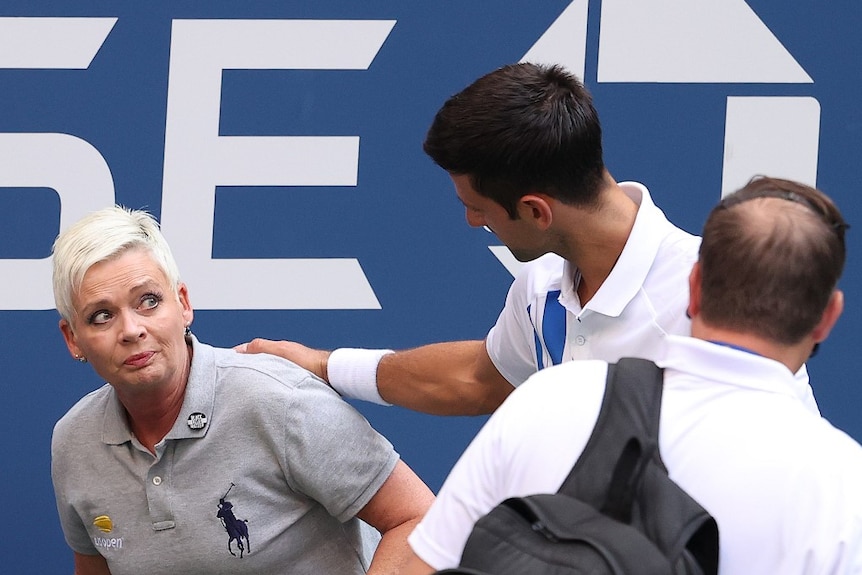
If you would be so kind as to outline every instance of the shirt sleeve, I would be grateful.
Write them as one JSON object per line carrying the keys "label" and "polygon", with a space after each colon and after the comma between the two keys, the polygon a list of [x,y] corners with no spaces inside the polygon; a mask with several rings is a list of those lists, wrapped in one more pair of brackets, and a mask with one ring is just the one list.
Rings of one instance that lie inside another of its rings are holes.
{"label": "shirt sleeve", "polygon": [[437,570],[458,567],[462,550],[476,520],[500,502],[499,495],[501,488],[498,482],[499,476],[498,467],[501,462],[500,455],[499,429],[506,424],[507,417],[501,407],[479,432],[452,469],[428,513],[410,535],[408,541],[416,555]]}
{"label": "shirt sleeve", "polygon": [[66,421],[62,419],[55,426],[52,438],[52,445],[51,472],[58,514],[66,542],[73,551],[87,555],[94,555],[99,554],[91,539],[86,527],[68,497],[68,480],[72,478],[73,474],[70,467],[75,463],[67,461],[70,453],[75,451],[68,448],[67,444],[71,439],[66,427]]}
{"label": "shirt sleeve", "polygon": [[497,321],[488,334],[486,340],[486,348],[489,356],[496,368],[512,385],[517,387],[539,369],[536,360],[536,338],[528,310],[529,303],[527,295],[527,281],[526,274],[530,272],[526,270],[512,283],[507,295],[505,305],[498,317]]}
{"label": "shirt sleeve", "polygon": [[465,545],[476,521],[506,498],[556,492],[578,458],[591,434],[599,413],[604,392],[607,363],[597,361],[582,361],[555,366],[537,373],[510,395],[482,428],[453,468],[427,514],[407,539],[413,550],[423,560],[437,570],[458,566]]}
{"label": "shirt sleeve", "polygon": [[311,378],[296,386],[285,406],[286,427],[285,458],[289,465],[288,481],[292,488],[314,499],[326,508],[329,513],[343,522],[352,518],[369,502],[392,472],[399,458],[393,447],[383,436],[376,432],[362,415],[328,386]]}

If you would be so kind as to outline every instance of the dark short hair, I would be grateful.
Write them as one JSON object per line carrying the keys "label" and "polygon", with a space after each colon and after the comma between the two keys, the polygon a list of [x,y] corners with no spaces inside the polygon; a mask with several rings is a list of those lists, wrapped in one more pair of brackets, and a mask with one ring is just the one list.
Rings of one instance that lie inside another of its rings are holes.
{"label": "dark short hair", "polygon": [[424,142],[424,150],[440,167],[452,174],[467,175],[478,193],[501,204],[513,219],[517,217],[517,201],[527,193],[542,192],[572,205],[588,205],[596,201],[604,173],[600,123],[589,93],[578,79],[561,67],[523,63],[508,65],[483,76],[445,102],[435,117]]}
{"label": "dark short hair", "polygon": [[819,190],[797,182],[776,178],[756,177],[738,191],[722,200],[711,212],[704,227],[700,253],[702,281],[701,310],[703,319],[711,325],[759,335],[783,344],[795,344],[812,331],[820,320],[843,270],[846,254],[844,235],[848,226],[833,201]]}

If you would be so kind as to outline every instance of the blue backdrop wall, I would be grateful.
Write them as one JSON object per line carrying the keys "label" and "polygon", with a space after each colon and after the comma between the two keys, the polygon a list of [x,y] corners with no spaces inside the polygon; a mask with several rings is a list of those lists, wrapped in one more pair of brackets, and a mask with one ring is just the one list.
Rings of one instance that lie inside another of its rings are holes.
{"label": "blue backdrop wall", "polygon": [[[857,439],[862,439],[858,354],[862,279],[862,201],[856,191],[862,149],[860,4],[847,0],[748,1],[588,0],[420,2],[370,1],[168,2],[6,0],[0,8],[0,403],[0,478],[5,516],[0,533],[6,551],[3,573],[67,573],[72,561],[56,519],[49,473],[51,426],[78,398],[101,384],[90,368],[72,361],[61,339],[50,290],[50,246],[59,229],[91,210],[115,202],[155,212],[175,249],[196,310],[194,332],[206,342],[228,347],[256,336],[298,340],[316,347],[356,346],[404,348],[442,340],[482,338],[496,318],[515,269],[491,233],[469,228],[447,177],[420,150],[424,133],[441,102],[475,78],[503,64],[524,60],[561,62],[585,78],[604,121],[606,161],[616,179],[643,181],[673,221],[697,234],[709,209],[721,196],[757,173],[796,178],[818,186],[834,197],[850,222],[849,261],[841,286],[847,295],[846,314],[809,368],[822,413]],[[357,404],[434,490],[484,419],[430,417],[402,410]]]}

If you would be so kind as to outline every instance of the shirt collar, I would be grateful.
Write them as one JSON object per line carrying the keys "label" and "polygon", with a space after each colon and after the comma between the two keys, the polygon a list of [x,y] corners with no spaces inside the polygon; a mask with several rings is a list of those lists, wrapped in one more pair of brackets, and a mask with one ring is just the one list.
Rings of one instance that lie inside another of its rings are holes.
{"label": "shirt collar", "polygon": [[[215,366],[214,349],[210,346],[201,343],[191,335],[193,353],[189,377],[181,412],[165,439],[176,439],[197,438],[205,436],[210,426],[214,407],[215,389]],[[127,422],[126,413],[115,392],[111,387],[109,399],[106,403],[102,436],[104,444],[119,445],[132,440],[132,434]]]}
{"label": "shirt collar", "polygon": [[[618,317],[635,296],[643,285],[657,255],[669,224],[663,212],[655,206],[646,187],[636,182],[621,182],[618,186],[639,206],[634,224],[626,244],[610,274],[584,308],[612,317]],[[575,289],[575,282],[579,277],[579,273],[575,265],[565,261],[561,301],[566,305],[578,301]]]}
{"label": "shirt collar", "polygon": [[665,356],[655,362],[661,367],[692,375],[700,379],[717,382],[722,384],[791,396],[807,404],[810,393],[810,387],[806,378],[796,377],[787,366],[775,360],[741,350],[691,337],[672,335],[668,335]]}
{"label": "shirt collar", "polygon": [[112,386],[109,391],[109,398],[105,405],[105,414],[103,424],[102,439],[105,444],[112,445],[120,445],[132,440],[132,435],[127,423],[125,411],[116,394]]}

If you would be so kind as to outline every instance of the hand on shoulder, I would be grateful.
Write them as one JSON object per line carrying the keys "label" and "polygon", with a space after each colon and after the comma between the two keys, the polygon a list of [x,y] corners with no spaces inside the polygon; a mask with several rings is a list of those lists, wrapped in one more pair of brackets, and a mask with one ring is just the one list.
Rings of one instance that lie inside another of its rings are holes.
{"label": "hand on shoulder", "polygon": [[277,341],[260,338],[256,338],[248,342],[237,345],[233,349],[240,353],[265,353],[278,356],[293,362],[316,375],[322,379],[328,382],[327,365],[330,351],[313,349],[296,342],[288,341]]}

